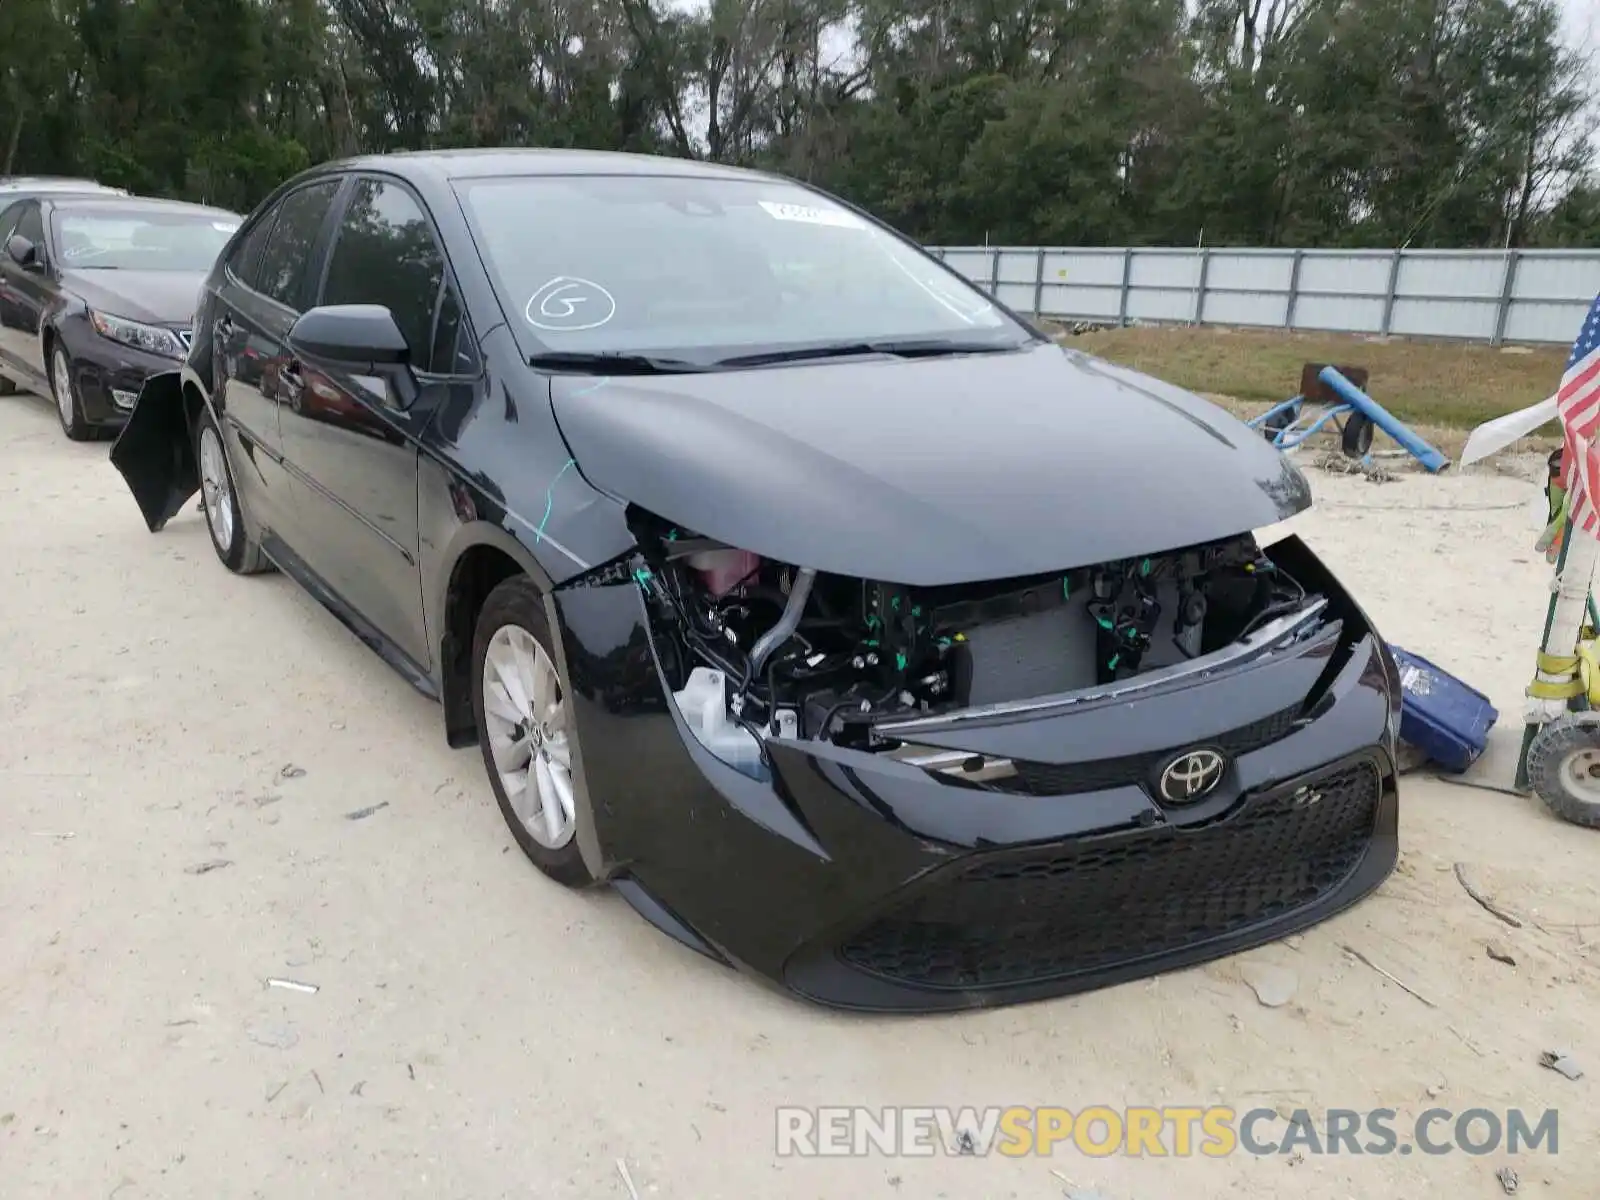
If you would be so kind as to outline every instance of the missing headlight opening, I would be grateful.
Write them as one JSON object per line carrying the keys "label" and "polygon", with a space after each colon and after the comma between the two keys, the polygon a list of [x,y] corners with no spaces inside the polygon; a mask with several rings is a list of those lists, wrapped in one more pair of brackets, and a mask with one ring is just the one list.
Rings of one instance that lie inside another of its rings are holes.
{"label": "missing headlight opening", "polygon": [[915,755],[908,724],[1033,700],[1068,702],[1196,671],[1237,650],[1301,640],[1325,628],[1326,602],[1269,559],[1251,533],[1178,550],[1023,579],[918,588],[820,573],[724,545],[634,510],[631,521],[644,558],[635,576],[647,597],[659,656],[680,713],[698,739],[724,761],[757,778],[766,776],[762,744],[767,737],[818,739],[854,749],[889,753],[977,784],[1004,767],[968,754]]}

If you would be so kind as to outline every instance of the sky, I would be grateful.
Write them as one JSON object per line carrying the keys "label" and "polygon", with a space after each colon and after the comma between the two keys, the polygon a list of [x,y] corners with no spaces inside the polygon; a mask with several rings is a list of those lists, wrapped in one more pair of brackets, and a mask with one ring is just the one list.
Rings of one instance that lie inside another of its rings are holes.
{"label": "sky", "polygon": [[1600,43],[1600,0],[1560,0],[1563,12],[1565,30],[1568,43],[1576,48],[1592,50]]}

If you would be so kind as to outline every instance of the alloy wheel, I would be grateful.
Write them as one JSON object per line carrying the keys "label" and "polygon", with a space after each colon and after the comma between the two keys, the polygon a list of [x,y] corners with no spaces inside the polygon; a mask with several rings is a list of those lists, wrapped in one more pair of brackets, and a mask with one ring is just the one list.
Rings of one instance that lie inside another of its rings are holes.
{"label": "alloy wheel", "polygon": [[202,501],[213,540],[219,552],[226,554],[232,545],[234,536],[234,510],[230,481],[220,440],[214,428],[208,425],[202,430],[199,441],[200,475]]}
{"label": "alloy wheel", "polygon": [[482,684],[485,725],[496,773],[519,823],[537,844],[549,850],[560,850],[572,840],[576,826],[567,708],[553,661],[531,632],[509,623],[492,634],[484,659]]}
{"label": "alloy wheel", "polygon": [[64,427],[71,428],[75,419],[70,363],[64,350],[58,347],[53,356],[53,387],[61,421]]}

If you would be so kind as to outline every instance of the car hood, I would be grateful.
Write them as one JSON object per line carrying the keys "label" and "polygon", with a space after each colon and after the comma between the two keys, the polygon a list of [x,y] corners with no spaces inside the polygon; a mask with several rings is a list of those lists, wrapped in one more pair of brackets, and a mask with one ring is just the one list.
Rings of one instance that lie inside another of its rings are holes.
{"label": "car hood", "polygon": [[151,324],[187,327],[192,322],[199,293],[205,278],[204,272],[75,269],[62,272],[62,287],[80,297],[91,308],[110,315]]}
{"label": "car hood", "polygon": [[580,472],[596,487],[695,532],[790,563],[839,574],[923,586],[1041,574],[1201,543],[1273,524],[1310,506],[1310,491],[1300,472],[1258,434],[1205,400],[1174,387],[1051,343],[1016,352],[916,360],[862,359],[767,369],[603,380],[557,376],[551,388],[556,417]]}

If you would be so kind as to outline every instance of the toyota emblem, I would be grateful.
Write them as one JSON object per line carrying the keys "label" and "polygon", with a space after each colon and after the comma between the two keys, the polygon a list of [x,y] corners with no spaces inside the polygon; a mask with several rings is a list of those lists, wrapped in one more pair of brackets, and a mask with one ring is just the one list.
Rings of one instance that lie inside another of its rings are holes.
{"label": "toyota emblem", "polygon": [[1222,754],[1210,749],[1196,749],[1180,755],[1167,765],[1159,779],[1160,798],[1171,804],[1183,804],[1196,801],[1214,790],[1221,781],[1224,773],[1225,763]]}

